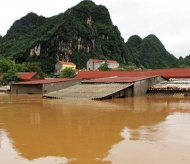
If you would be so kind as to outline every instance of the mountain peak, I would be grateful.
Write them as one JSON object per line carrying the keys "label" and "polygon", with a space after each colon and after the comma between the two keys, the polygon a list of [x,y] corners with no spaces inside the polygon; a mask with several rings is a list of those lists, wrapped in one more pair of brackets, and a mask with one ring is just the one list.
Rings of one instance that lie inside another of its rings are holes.
{"label": "mountain peak", "polygon": [[14,34],[16,35],[17,33],[21,34],[19,33],[28,33],[33,29],[37,27],[42,21],[46,19],[46,18],[42,16],[39,16],[35,13],[31,12],[29,13],[25,16],[21,18],[18,20],[16,20],[8,31],[7,34],[7,36],[11,36],[9,35]]}

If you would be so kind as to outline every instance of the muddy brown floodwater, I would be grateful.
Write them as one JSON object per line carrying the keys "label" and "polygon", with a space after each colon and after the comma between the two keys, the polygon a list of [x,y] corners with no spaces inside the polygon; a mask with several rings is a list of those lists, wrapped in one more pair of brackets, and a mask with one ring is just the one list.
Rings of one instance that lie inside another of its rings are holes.
{"label": "muddy brown floodwater", "polygon": [[190,150],[190,98],[151,97],[141,97],[118,99],[95,101],[72,101],[56,99],[44,99],[39,95],[12,95],[0,93],[0,163],[4,164],[85,164],[104,164],[102,163],[112,164],[190,164],[190,158],[189,154]]}

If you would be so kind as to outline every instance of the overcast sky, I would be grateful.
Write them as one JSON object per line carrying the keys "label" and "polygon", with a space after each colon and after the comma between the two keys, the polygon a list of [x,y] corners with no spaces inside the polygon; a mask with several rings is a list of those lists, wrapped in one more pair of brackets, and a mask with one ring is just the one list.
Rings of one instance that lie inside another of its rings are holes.
{"label": "overcast sky", "polygon": [[[181,56],[184,57],[190,54],[190,0],[92,0],[98,5],[103,5],[107,7],[109,11],[114,25],[118,26],[119,29],[124,40],[127,41],[129,37],[136,34],[143,38],[150,34],[156,35],[165,46],[168,52],[169,52],[177,57]],[[50,17],[65,12],[67,9],[73,7],[83,0],[1,0],[0,5],[1,6],[0,13],[0,34],[4,36],[13,23],[30,12],[34,12],[35,13],[46,17]]]}

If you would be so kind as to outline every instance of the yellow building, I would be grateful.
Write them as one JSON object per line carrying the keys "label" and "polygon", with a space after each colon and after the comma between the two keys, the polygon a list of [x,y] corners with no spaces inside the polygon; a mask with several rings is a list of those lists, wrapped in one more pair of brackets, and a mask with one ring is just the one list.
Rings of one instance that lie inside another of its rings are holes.
{"label": "yellow building", "polygon": [[70,67],[74,69],[76,69],[76,65],[74,63],[70,62],[58,61],[55,65],[55,73],[60,74],[62,70],[66,68],[66,67]]}

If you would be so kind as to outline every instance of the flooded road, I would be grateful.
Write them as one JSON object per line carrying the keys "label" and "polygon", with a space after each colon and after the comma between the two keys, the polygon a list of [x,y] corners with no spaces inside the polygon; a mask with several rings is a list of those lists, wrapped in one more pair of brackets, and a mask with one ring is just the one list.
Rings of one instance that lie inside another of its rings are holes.
{"label": "flooded road", "polygon": [[101,164],[105,163],[110,164],[137,164],[141,163],[152,164],[190,164],[190,158],[189,153],[190,151],[190,98],[145,97],[141,97],[118,99],[95,101],[72,101],[56,99],[42,99],[40,95],[10,95],[0,93],[0,163],[13,164],[76,164]]}

